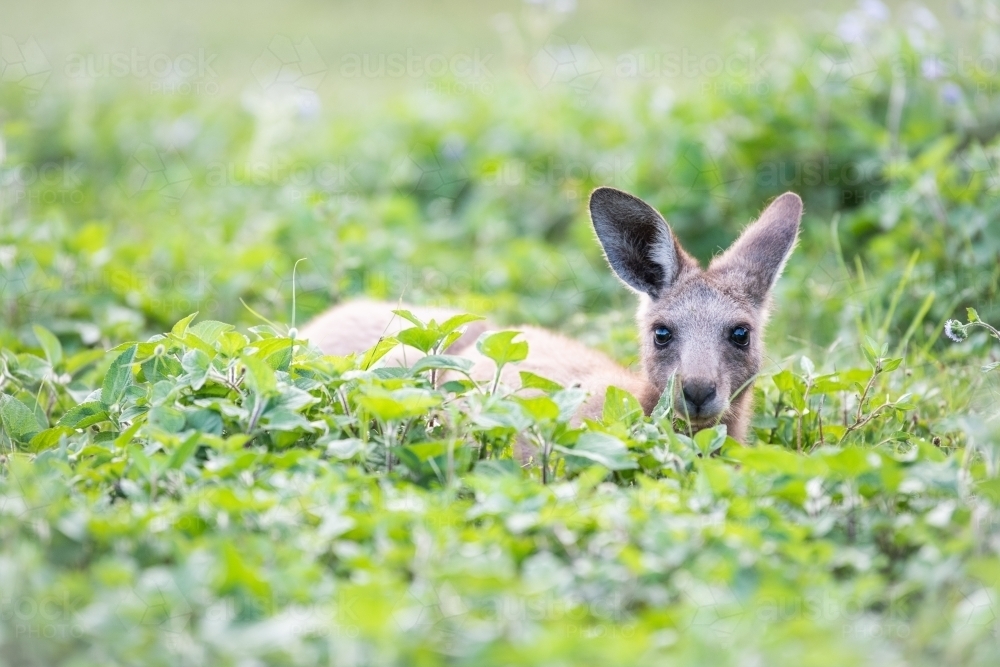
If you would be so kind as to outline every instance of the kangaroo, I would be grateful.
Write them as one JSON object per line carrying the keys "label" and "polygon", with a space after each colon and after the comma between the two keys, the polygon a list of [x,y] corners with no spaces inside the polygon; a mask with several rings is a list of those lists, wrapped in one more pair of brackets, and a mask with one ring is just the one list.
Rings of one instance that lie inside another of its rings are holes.
{"label": "kangaroo", "polygon": [[[609,264],[623,283],[638,294],[637,320],[642,372],[629,371],[606,355],[556,333],[533,326],[516,327],[530,346],[528,358],[515,366],[506,366],[501,380],[509,386],[519,387],[519,370],[528,370],[568,386],[580,386],[590,394],[577,417],[597,418],[601,413],[607,386],[617,386],[635,395],[648,416],[674,376],[673,410],[697,430],[723,422],[732,438],[744,443],[752,411],[752,388],[764,355],[763,334],[771,306],[771,291],[796,243],[802,212],[801,198],[790,192],[777,197],[725,252],[713,259],[705,270],[681,247],[664,218],[643,200],[614,188],[600,187],[590,195],[590,212],[593,226]],[[307,325],[301,334],[327,354],[342,355],[370,348],[382,336],[409,325],[391,313],[393,305],[360,300],[334,307]],[[485,380],[494,376],[493,362],[479,354],[473,342],[491,325],[477,321],[447,351],[474,359],[473,378]],[[417,350],[399,346],[385,363],[410,365],[421,355]],[[442,321],[456,312],[443,309],[408,308],[421,318]]]}

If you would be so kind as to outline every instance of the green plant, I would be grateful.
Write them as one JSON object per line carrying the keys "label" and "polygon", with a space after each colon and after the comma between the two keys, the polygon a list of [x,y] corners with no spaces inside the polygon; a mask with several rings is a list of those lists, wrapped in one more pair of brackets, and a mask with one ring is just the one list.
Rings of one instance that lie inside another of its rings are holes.
{"label": "green plant", "polygon": [[[968,319],[967,323],[963,324],[956,320],[949,320],[945,323],[944,330],[947,337],[957,343],[961,342],[968,338],[969,330],[977,327],[985,329],[994,338],[1000,341],[1000,331],[980,319],[976,310],[968,307],[967,311]],[[993,362],[982,367],[982,372],[988,372],[1000,367],[1000,362]]]}
{"label": "green plant", "polygon": [[[984,10],[962,44],[917,24],[900,31],[863,15],[864,42],[838,41],[823,27],[800,34],[749,33],[746,44],[770,55],[760,78],[726,71],[708,87],[666,96],[661,80],[620,85],[603,75],[593,93],[521,85],[516,72],[498,74],[493,95],[424,90],[366,115],[323,111],[316,123],[267,115],[233,97],[152,96],[121,78],[34,93],[7,79],[0,83],[0,551],[0,662],[13,665],[204,664],[347,665],[670,664],[996,664],[1000,585],[1000,493],[995,373],[980,373],[998,312],[1000,203],[995,195],[1000,107],[996,74],[977,68],[924,77],[922,65],[995,50],[996,16]],[[582,392],[522,371],[520,393],[503,386],[499,368],[515,369],[526,350],[512,329],[480,339],[480,350],[498,366],[492,381],[477,386],[447,347],[470,318],[416,325],[359,356],[323,357],[290,326],[354,294],[444,305],[499,321],[552,325],[630,364],[636,360],[630,298],[605,268],[586,216],[585,194],[598,184],[624,187],[653,202],[702,260],[727,243],[769,198],[791,188],[807,203],[800,246],[777,287],[768,366],[756,381],[752,438],[738,446],[720,427],[692,433],[664,399],[648,417],[626,391],[609,389],[601,419],[574,423]],[[187,167],[186,192],[123,188],[140,144],[150,142],[169,167]],[[343,165],[351,179],[291,182],[277,165]],[[380,359],[400,341],[431,354],[409,368],[388,368]],[[79,175],[70,200],[50,181],[25,178],[55,164]],[[987,329],[963,345],[948,345],[940,333],[956,309],[975,303],[981,314],[947,327],[954,336]],[[157,142],[189,124],[197,139],[171,146]],[[275,146],[258,140],[278,123],[289,131]],[[431,173],[394,168],[406,159]]]}

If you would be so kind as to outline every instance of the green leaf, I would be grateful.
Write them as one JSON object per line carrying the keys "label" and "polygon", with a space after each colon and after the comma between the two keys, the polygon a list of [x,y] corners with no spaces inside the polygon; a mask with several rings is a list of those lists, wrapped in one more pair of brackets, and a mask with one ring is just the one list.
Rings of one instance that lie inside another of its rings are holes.
{"label": "green leaf", "polygon": [[206,343],[210,345],[214,345],[222,334],[234,329],[233,325],[213,320],[205,320],[189,328],[188,332],[193,334]]}
{"label": "green leaf", "polygon": [[293,350],[294,342],[291,338],[276,337],[255,342],[253,345],[258,350],[252,355],[264,361],[273,369],[287,371],[290,366],[293,355]]}
{"label": "green leaf", "polygon": [[517,462],[509,458],[503,459],[488,459],[477,462],[474,469],[474,474],[486,477],[510,477],[519,478],[523,472]]}
{"label": "green leaf", "polygon": [[200,390],[206,382],[211,370],[211,360],[208,354],[199,349],[193,348],[186,351],[181,360],[181,365],[183,369],[187,374],[192,388],[196,391]]}
{"label": "green leaf", "polygon": [[29,450],[36,453],[50,449],[58,445],[63,438],[77,433],[73,429],[61,426],[56,426],[41,431],[32,437],[28,445]]}
{"label": "green leaf", "polygon": [[241,352],[249,343],[247,337],[240,333],[235,331],[227,331],[220,335],[215,345],[220,354],[228,358],[238,357]]}
{"label": "green leaf", "polygon": [[201,350],[213,358],[219,352],[214,347],[189,331],[181,337],[175,339],[172,333],[171,338],[188,348],[195,348]]}
{"label": "green leaf", "polygon": [[509,400],[503,400],[490,405],[488,409],[475,413],[472,417],[472,421],[479,431],[497,429],[507,429],[513,432],[519,432],[528,429],[532,424],[529,414],[516,403]]}
{"label": "green leaf", "polygon": [[18,399],[5,393],[0,393],[0,423],[14,442],[26,443],[41,431],[43,427],[32,410]]}
{"label": "green leaf", "polygon": [[460,327],[471,322],[485,319],[481,316],[469,314],[459,314],[449,318],[437,326],[437,329],[444,333],[450,333],[456,330]]}
{"label": "green leaf", "polygon": [[552,447],[566,456],[580,458],[597,463],[611,470],[625,470],[638,468],[638,464],[631,458],[625,444],[613,436],[603,433],[589,431],[580,435],[575,445],[571,447],[567,447],[557,444]]}
{"label": "green leaf", "polygon": [[196,311],[177,322],[171,329],[171,335],[177,338],[183,338],[187,331],[190,324],[199,313]]}
{"label": "green leaf", "polygon": [[431,369],[438,370],[454,371],[467,375],[471,370],[474,364],[472,360],[465,357],[449,355],[429,355],[419,359],[411,368],[411,372],[415,374]]}
{"label": "green leaf", "polygon": [[63,358],[63,352],[61,344],[58,338],[42,326],[36,324],[32,327],[35,335],[39,342],[50,365],[54,367],[60,364]]}
{"label": "green leaf", "polygon": [[408,451],[421,463],[425,462],[429,459],[446,455],[448,450],[448,441],[432,441],[419,443],[408,444],[404,447]]}
{"label": "green leaf", "polygon": [[530,398],[514,397],[513,400],[524,408],[533,421],[537,423],[550,421],[558,419],[560,415],[560,408],[558,404],[550,398],[546,396],[539,396]]}
{"label": "green leaf", "polygon": [[137,420],[124,431],[118,434],[113,443],[115,447],[125,447],[129,444],[145,421],[142,420]]}
{"label": "green leaf", "polygon": [[707,457],[720,449],[726,440],[727,434],[727,430],[725,425],[720,424],[712,428],[704,429],[695,434],[694,441],[703,455]]}
{"label": "green leaf", "polygon": [[100,402],[93,401],[79,404],[68,410],[57,423],[57,426],[79,429],[83,429],[100,422],[108,420],[108,416],[106,411]]}
{"label": "green leaf", "polygon": [[[843,372],[819,376],[813,379],[813,384],[811,388],[811,394],[815,395],[828,394],[835,394],[839,392],[845,391],[851,388],[851,376]],[[865,378],[870,377],[870,372],[862,370],[861,372]]]}
{"label": "green leaf", "polygon": [[84,368],[90,365],[104,357],[106,353],[99,349],[86,349],[73,354],[65,359],[65,370],[69,373],[74,375]]}
{"label": "green leaf", "polygon": [[185,428],[193,429],[205,434],[223,435],[223,421],[221,415],[217,412],[207,408],[198,410],[186,410],[184,414],[185,418]]}
{"label": "green leaf", "polygon": [[552,393],[562,390],[563,386],[558,383],[538,375],[529,371],[520,371],[519,373],[522,389],[538,389],[547,393]]}
{"label": "green leaf", "polygon": [[322,440],[316,443],[321,446],[325,445],[325,451],[327,456],[338,459],[349,459],[364,451],[364,442],[357,438],[346,438],[348,439]]}
{"label": "green leaf", "polygon": [[643,409],[638,400],[630,393],[617,387],[609,386],[606,391],[605,400],[603,408],[603,421],[608,424],[620,422],[630,426],[643,417]]}
{"label": "green leaf", "polygon": [[197,451],[201,437],[199,433],[194,433],[189,437],[178,447],[173,451],[167,463],[167,469],[178,469]]}
{"label": "green leaf", "polygon": [[458,339],[462,337],[463,332],[459,331],[453,331],[446,334],[439,342],[436,347],[437,350],[444,351],[448,351]]}
{"label": "green leaf", "polygon": [[455,330],[465,324],[483,318],[474,315],[460,314],[451,317],[440,324],[433,320],[425,323],[410,311],[401,309],[392,311],[415,326],[398,331],[396,337],[400,342],[417,349],[426,354],[434,350],[445,350],[461,336],[460,332]]}
{"label": "green leaf", "polygon": [[102,384],[101,397],[101,403],[105,410],[120,402],[127,388],[133,381],[132,365],[136,352],[136,346],[134,345],[127,349],[114,359]]}
{"label": "green leaf", "polygon": [[383,337],[375,345],[364,353],[359,361],[359,365],[362,370],[368,370],[371,366],[399,344],[398,339],[391,337]]}
{"label": "green leaf", "polygon": [[241,356],[241,360],[247,369],[247,381],[251,388],[260,396],[269,396],[277,394],[277,379],[274,370],[267,364],[258,358],[244,354]]}
{"label": "green leaf", "polygon": [[373,377],[383,380],[394,379],[402,379],[411,375],[410,370],[402,366],[393,365],[374,369],[370,372]]}
{"label": "green leaf", "polygon": [[788,401],[798,410],[804,409],[806,385],[804,380],[790,371],[786,370],[772,376],[772,380],[779,391],[783,393]]}
{"label": "green leaf", "polygon": [[513,341],[514,338],[522,334],[518,331],[502,331],[493,333],[484,333],[477,341],[476,346],[478,351],[495,362],[498,369],[509,363],[514,363],[524,360],[528,354],[528,344],[523,341]]}
{"label": "green leaf", "polygon": [[908,392],[901,395],[893,404],[893,408],[900,410],[911,410],[916,408],[916,404],[910,401],[912,394]]}
{"label": "green leaf", "polygon": [[171,354],[166,354],[162,356],[152,356],[143,362],[141,364],[142,373],[146,381],[154,384],[161,381],[168,382],[172,384],[176,382],[176,377],[182,375],[184,371],[182,364]]}
{"label": "green leaf", "polygon": [[426,323],[424,322],[408,309],[397,309],[391,311],[391,312],[408,321],[416,327],[426,329]]}
{"label": "green leaf", "polygon": [[673,412],[673,399],[675,392],[675,377],[677,376],[672,375],[667,386],[661,394],[651,414],[654,421],[659,421],[665,418],[669,418]]}
{"label": "green leaf", "polygon": [[402,389],[392,392],[377,388],[369,388],[367,392],[358,396],[358,403],[376,418],[382,421],[398,421],[422,416],[441,402],[439,396],[427,391],[416,389]]}
{"label": "green leaf", "polygon": [[864,355],[870,366],[874,369],[877,367],[877,356],[871,351],[867,345],[862,346],[862,351]]}
{"label": "green leaf", "polygon": [[888,351],[888,345],[886,344],[879,345],[874,339],[866,335],[865,338],[865,348],[866,346],[874,358],[880,358],[885,357]]}
{"label": "green leaf", "polygon": [[901,364],[903,360],[902,358],[895,358],[891,359],[887,359],[883,361],[882,370],[885,372],[890,372],[896,370]]}
{"label": "green leaf", "polygon": [[551,397],[559,408],[559,416],[558,421],[567,422],[571,420],[588,396],[586,391],[580,388],[575,388],[571,387],[557,392]]}
{"label": "green leaf", "polygon": [[185,425],[185,420],[184,413],[177,409],[169,406],[156,406],[149,411],[148,416],[148,422],[169,433],[176,433],[182,431]]}
{"label": "green leaf", "polygon": [[426,354],[433,348],[444,335],[433,329],[428,329],[416,327],[411,327],[399,331],[396,335],[396,339],[400,342],[404,344],[417,349]]}
{"label": "green leaf", "polygon": [[979,482],[975,487],[976,493],[988,499],[997,505],[1000,505],[1000,477],[997,477]]}
{"label": "green leaf", "polygon": [[135,468],[143,477],[148,479],[152,476],[153,466],[152,462],[141,447],[133,446],[128,449],[128,459]]}
{"label": "green leaf", "polygon": [[299,414],[291,410],[281,407],[274,407],[264,412],[262,416],[261,423],[270,431],[283,431],[288,432],[300,430],[311,432],[313,428],[309,421]]}
{"label": "green leaf", "polygon": [[967,316],[968,322],[979,322],[981,321],[977,311],[971,307],[967,307]]}

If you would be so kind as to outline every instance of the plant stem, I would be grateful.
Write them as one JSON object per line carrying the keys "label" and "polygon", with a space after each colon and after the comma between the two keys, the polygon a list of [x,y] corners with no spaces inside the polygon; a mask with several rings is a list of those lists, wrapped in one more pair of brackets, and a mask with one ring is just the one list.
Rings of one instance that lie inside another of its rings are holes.
{"label": "plant stem", "polygon": [[863,392],[860,397],[859,403],[854,423],[846,426],[846,430],[841,437],[838,444],[842,443],[850,433],[862,427],[874,419],[884,408],[891,407],[892,403],[887,402],[873,410],[869,415],[863,417],[864,412],[863,410],[865,402],[874,385],[875,382],[882,370],[882,359],[877,359],[874,371]]}

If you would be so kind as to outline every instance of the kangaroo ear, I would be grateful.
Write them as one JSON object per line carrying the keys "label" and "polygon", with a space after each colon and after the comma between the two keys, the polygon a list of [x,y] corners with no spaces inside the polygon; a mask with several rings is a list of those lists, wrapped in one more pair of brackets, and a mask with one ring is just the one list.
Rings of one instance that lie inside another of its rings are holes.
{"label": "kangaroo ear", "polygon": [[732,280],[743,287],[747,295],[758,305],[764,302],[780,275],[796,243],[803,207],[800,196],[789,192],[780,196],[769,205],[757,221],[748,226],[741,235],[725,253],[713,260],[709,268],[709,272],[724,273]]}
{"label": "kangaroo ear", "polygon": [[607,260],[622,281],[632,288],[655,298],[675,280],[686,257],[683,251],[678,247],[666,222],[657,211],[637,197],[613,188],[602,187],[595,190],[590,196],[590,212],[595,231],[604,249]]}

